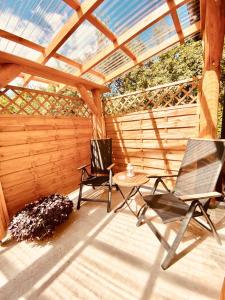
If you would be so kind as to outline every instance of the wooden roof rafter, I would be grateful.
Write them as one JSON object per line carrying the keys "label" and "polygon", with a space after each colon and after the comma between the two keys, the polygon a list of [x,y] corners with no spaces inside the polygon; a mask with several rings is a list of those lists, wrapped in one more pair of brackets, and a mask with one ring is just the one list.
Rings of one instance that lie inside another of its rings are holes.
{"label": "wooden roof rafter", "polygon": [[182,29],[177,12],[176,7],[175,0],[166,0],[168,5],[170,9],[171,14],[175,28],[179,38],[181,44],[185,43],[184,42],[184,35]]}

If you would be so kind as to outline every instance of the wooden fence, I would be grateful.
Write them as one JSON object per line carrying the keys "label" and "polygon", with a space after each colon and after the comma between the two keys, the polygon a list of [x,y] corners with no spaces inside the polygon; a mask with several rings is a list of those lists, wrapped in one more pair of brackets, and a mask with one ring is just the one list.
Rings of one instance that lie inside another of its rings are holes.
{"label": "wooden fence", "polygon": [[71,118],[67,117],[48,117],[38,116],[2,115],[0,118],[0,178],[7,208],[10,216],[24,206],[24,204],[37,199],[41,196],[56,192],[63,193],[68,193],[77,188],[80,179],[80,175],[76,168],[81,164],[89,162],[89,143],[92,133],[92,128],[91,119],[78,117]]}
{"label": "wooden fence", "polygon": [[[184,82],[178,82],[176,89],[183,94],[176,93],[176,97],[171,92],[172,84],[163,86],[159,89],[165,88],[171,94],[166,98],[170,97],[171,101],[161,101],[161,104],[155,109],[115,115],[115,111],[105,118],[107,136],[113,138],[113,155],[116,166],[116,171],[121,171],[125,169],[128,162],[133,164],[137,170],[144,170],[152,175],[167,174],[176,174],[179,168],[186,144],[188,138],[198,136],[199,132],[199,110],[197,100],[196,83],[190,88],[191,82],[188,82],[188,88],[186,92]],[[175,97],[182,100],[177,103],[172,104]],[[166,90],[157,92],[158,95],[166,94]],[[128,99],[128,95],[124,95],[120,97]],[[149,98],[147,103],[151,103],[151,98]],[[118,97],[115,97],[118,103]],[[173,184],[173,181],[168,182]]]}
{"label": "wooden fence", "polygon": [[[41,196],[57,192],[66,194],[77,188],[80,180],[80,174],[76,169],[79,165],[89,162],[89,142],[92,135],[92,125],[90,112],[80,98],[76,99],[66,96],[58,96],[54,94],[8,86],[0,95],[0,154],[0,235],[4,233],[9,216],[10,217],[27,203],[37,199]],[[176,174],[186,145],[187,138],[197,136],[199,132],[199,112],[197,100],[197,82],[192,80],[166,85],[105,100],[104,104],[107,136],[113,138],[113,155],[116,166],[116,171],[124,170],[128,162],[134,164],[136,169],[145,170],[150,174]],[[37,114],[31,116],[25,114]]]}

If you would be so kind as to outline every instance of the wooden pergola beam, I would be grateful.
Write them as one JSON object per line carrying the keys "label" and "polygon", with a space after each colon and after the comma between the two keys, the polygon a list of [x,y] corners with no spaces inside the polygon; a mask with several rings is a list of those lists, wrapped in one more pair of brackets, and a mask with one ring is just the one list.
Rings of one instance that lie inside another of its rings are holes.
{"label": "wooden pergola beam", "polygon": [[22,69],[20,65],[13,63],[4,63],[4,62],[0,64],[0,88],[2,88],[4,87],[14,79],[20,74]]}
{"label": "wooden pergola beam", "polygon": [[10,63],[15,64],[20,66],[23,72],[36,76],[48,79],[74,87],[76,87],[80,84],[85,86],[86,88],[90,90],[95,89],[99,89],[103,92],[110,91],[107,87],[79,77],[60,71],[50,67],[45,66],[33,61],[19,57],[15,55],[0,51],[0,63]]}
{"label": "wooden pergola beam", "polygon": [[[110,81],[114,78],[125,72],[126,72],[135,66],[141,63],[164,50],[180,41],[178,35],[174,35],[160,44],[160,45],[154,47],[147,51],[142,55],[140,55],[137,59],[137,63],[132,62],[132,61],[125,64],[107,76],[106,77],[106,81],[104,82],[108,82]],[[184,36],[185,38],[199,31],[200,29],[200,22],[196,22],[196,23],[190,26],[183,31]]]}
{"label": "wooden pergola beam", "polygon": [[[44,53],[45,49],[44,47],[40,45],[21,37],[4,30],[1,30],[0,28],[0,37],[10,40],[16,43],[24,46],[39,52]],[[80,71],[82,67],[82,64],[79,63],[60,54],[56,53],[53,56],[54,58],[66,63],[79,69]],[[93,70],[89,70],[89,73],[94,75],[102,79],[105,79],[105,76],[101,73],[97,71]],[[76,75],[76,73],[73,74]]]}
{"label": "wooden pergola beam", "polygon": [[181,44],[185,43],[184,42],[184,37],[182,29],[177,12],[176,7],[175,1],[173,0],[167,0],[167,3],[170,9],[170,11],[173,21],[175,28],[179,38]]}
{"label": "wooden pergola beam", "polygon": [[[170,9],[167,3],[165,3],[158,8],[156,9],[138,23],[136,24],[119,37],[117,37],[117,42],[112,45],[110,45],[93,58],[83,65],[82,70],[80,74],[81,75],[87,72],[92,68],[112,54],[131,40],[151,26],[156,23],[168,14],[170,13]],[[176,8],[190,1],[191,0],[177,0],[176,3]]]}

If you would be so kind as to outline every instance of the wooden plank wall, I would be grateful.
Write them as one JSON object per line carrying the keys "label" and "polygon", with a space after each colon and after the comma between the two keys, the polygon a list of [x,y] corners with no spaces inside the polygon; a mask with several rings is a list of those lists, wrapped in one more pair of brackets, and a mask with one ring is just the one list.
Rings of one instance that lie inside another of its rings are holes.
{"label": "wooden plank wall", "polygon": [[89,142],[92,135],[92,128],[91,119],[85,118],[53,117],[8,115],[0,117],[0,178],[5,198],[7,208],[10,216],[24,206],[24,204],[39,198],[41,196],[56,192],[61,193],[69,193],[79,186],[80,175],[76,168],[82,164],[89,162]]}
{"label": "wooden plank wall", "polygon": [[106,117],[106,126],[107,136],[113,138],[113,156],[116,167],[115,171],[120,171],[125,170],[127,162],[132,163],[137,170],[144,170],[152,175],[169,174],[176,174],[179,169],[185,148],[186,143],[188,138],[198,136],[199,130],[199,116],[197,103],[166,108],[155,109],[148,111],[137,112],[115,117]]}

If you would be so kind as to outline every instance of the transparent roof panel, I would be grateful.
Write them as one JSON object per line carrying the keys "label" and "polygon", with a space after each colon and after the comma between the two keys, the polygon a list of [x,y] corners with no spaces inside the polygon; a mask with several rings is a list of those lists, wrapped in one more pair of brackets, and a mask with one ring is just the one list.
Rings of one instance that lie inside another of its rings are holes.
{"label": "transparent roof panel", "polygon": [[124,65],[126,63],[130,61],[130,60],[121,50],[117,50],[117,51],[108,57],[96,66],[95,69],[96,70],[106,75],[116,70],[120,67]]}
{"label": "transparent roof panel", "polygon": [[116,35],[120,35],[128,29],[133,26],[151,12],[160,6],[165,3],[165,0],[151,0],[153,1],[145,0],[113,0],[115,1],[110,0],[106,0],[95,10],[94,15],[97,17],[111,29]]}
{"label": "transparent roof panel", "polygon": [[16,77],[16,78],[12,80],[9,84],[10,85],[19,86],[23,86],[24,82],[23,78],[20,77]]}
{"label": "transparent roof panel", "polygon": [[199,1],[197,0],[193,0],[188,3],[180,7],[177,11],[178,15],[182,28],[183,29],[184,29],[196,22],[200,19],[200,14]]}
{"label": "transparent roof panel", "polygon": [[48,90],[49,84],[47,83],[40,82],[33,80],[32,80],[28,83],[27,87],[31,89],[40,90]]}
{"label": "transparent roof panel", "polygon": [[138,56],[144,53],[148,50],[158,45],[167,39],[175,34],[176,34],[176,32],[172,18],[170,15],[168,15],[158,22],[137,36],[132,40],[128,43],[126,45],[134,54]]}
{"label": "transparent roof panel", "polygon": [[47,66],[57,69],[61,71],[65,71],[64,72],[76,75],[78,70],[77,68],[68,64],[64,62],[59,60],[52,57],[46,64]]}
{"label": "transparent roof panel", "polygon": [[5,52],[13,54],[27,59],[32,60],[32,61],[37,60],[40,55],[40,52],[37,51],[22,45],[16,43],[12,41],[2,38],[0,38],[0,51],[5,51]]}
{"label": "transparent roof panel", "polygon": [[96,28],[92,24],[87,21],[84,21],[74,33],[70,37],[58,51],[62,55],[66,56],[81,63],[85,63],[86,62],[97,54],[107,46],[113,43],[107,39],[104,34],[103,34]]}
{"label": "transparent roof panel", "polygon": [[98,77],[92,74],[88,73],[84,74],[81,76],[81,77],[88,80],[98,83],[101,83],[101,78]]}
{"label": "transparent roof panel", "polygon": [[42,45],[46,46],[56,33],[63,25],[74,12],[74,10],[67,5],[61,0],[2,0],[0,3],[0,28]]}

